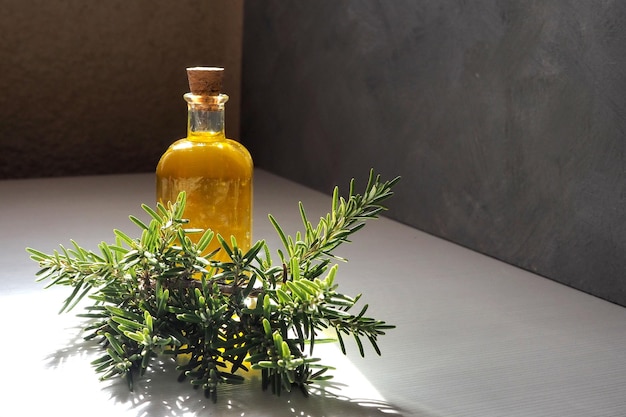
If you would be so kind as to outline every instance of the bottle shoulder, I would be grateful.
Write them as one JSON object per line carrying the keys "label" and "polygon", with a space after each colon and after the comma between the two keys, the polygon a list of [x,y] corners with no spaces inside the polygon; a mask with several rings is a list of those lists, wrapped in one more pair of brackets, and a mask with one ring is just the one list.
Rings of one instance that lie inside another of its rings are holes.
{"label": "bottle shoulder", "polygon": [[183,138],[172,143],[161,157],[157,167],[157,172],[175,172],[180,173],[185,172],[189,175],[225,175],[229,170],[232,175],[243,176],[252,176],[253,164],[251,155],[244,145],[231,139],[223,138],[219,140],[202,141]]}
{"label": "bottle shoulder", "polygon": [[251,159],[251,154],[245,146],[239,142],[231,139],[225,138],[218,140],[210,140],[206,141],[196,140],[192,140],[188,138],[184,138],[178,140],[171,144],[166,153],[190,153],[205,157],[211,154],[230,155],[233,157],[239,156],[247,159]]}
{"label": "bottle shoulder", "polygon": [[196,137],[186,137],[178,139],[169,145],[168,149],[186,149],[198,147],[209,147],[213,146],[220,147],[226,147],[242,148],[248,151],[243,144],[236,140],[224,137],[200,136]]}

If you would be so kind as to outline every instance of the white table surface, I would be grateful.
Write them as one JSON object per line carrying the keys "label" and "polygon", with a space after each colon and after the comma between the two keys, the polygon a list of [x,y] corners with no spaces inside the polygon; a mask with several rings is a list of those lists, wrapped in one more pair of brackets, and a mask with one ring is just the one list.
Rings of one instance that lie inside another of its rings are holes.
{"label": "white table surface", "polygon": [[[243,387],[222,386],[217,404],[212,404],[186,383],[178,383],[171,365],[166,363],[151,372],[131,394],[122,380],[100,382],[88,363],[99,354],[98,348],[81,340],[80,326],[83,321],[71,314],[57,315],[68,288],[43,289],[43,284],[34,282],[37,266],[23,249],[28,246],[49,252],[72,239],[92,249],[101,241],[112,242],[114,228],[135,233],[135,227],[128,219],[129,214],[142,215],[140,204],[154,201],[154,177],[150,174],[0,181],[0,311],[2,372],[0,378],[0,416],[32,415],[161,417],[166,416],[387,416],[548,416],[571,417],[626,416],[626,309],[460,247],[385,218],[372,221],[337,252],[350,260],[340,265],[337,280],[343,293],[363,293],[363,301],[371,304],[367,314],[398,326],[380,339],[381,358],[367,345],[365,359],[348,340],[349,355],[344,357],[335,345],[316,345],[316,354],[337,367],[334,387],[305,399],[298,393],[276,397],[260,391],[259,380],[252,380]],[[311,220],[329,211],[330,197],[257,169],[255,180],[255,238],[265,238],[276,250],[280,244],[266,216],[271,212],[290,234],[301,229],[297,203],[302,200]]]}

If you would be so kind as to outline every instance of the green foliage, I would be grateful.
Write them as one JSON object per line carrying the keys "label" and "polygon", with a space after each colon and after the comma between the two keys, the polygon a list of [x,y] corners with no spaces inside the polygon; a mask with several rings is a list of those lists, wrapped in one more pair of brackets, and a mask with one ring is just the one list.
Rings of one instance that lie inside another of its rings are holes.
{"label": "green foliage", "polygon": [[[371,173],[365,192],[361,195],[355,193],[353,180],[347,198],[340,197],[337,188],[333,195],[331,212],[313,226],[307,217],[302,203],[299,208],[305,231],[292,237],[286,235],[274,217],[268,216],[285,247],[277,251],[280,262],[274,266],[269,249],[262,239],[246,251],[210,231],[187,229],[184,214],[186,196],[182,192],[174,203],[141,206],[151,219],[148,225],[132,215],[130,220],[141,229],[141,238],[134,239],[119,230],[114,230],[115,243],[100,243],[98,253],[84,249],[75,242],[49,254],[27,247],[33,261],[40,265],[37,280],[70,287],[71,291],[60,311],[69,311],[82,300],[90,301],[81,316],[86,318],[85,338],[98,340],[103,348],[103,355],[92,362],[103,380],[118,376],[126,379],[132,391],[134,378],[143,375],[157,356],[170,355],[176,359],[181,380],[187,380],[215,401],[220,383],[236,384],[242,382],[244,373],[237,371],[261,370],[263,389],[270,388],[276,394],[299,387],[305,394],[307,385],[331,378],[326,372],[331,368],[322,364],[313,355],[316,338],[324,329],[333,329],[345,355],[344,336],[350,336],[355,340],[361,355],[365,355],[364,340],[368,340],[375,352],[380,355],[377,338],[395,326],[366,316],[367,304],[355,314],[351,311],[361,296],[351,297],[340,293],[335,279],[338,266],[333,251],[364,225],[366,220],[376,218],[384,208],[380,203],[392,194],[391,189],[398,179],[383,182]],[[212,258],[216,253],[202,254],[214,238],[231,259],[223,263]]]}

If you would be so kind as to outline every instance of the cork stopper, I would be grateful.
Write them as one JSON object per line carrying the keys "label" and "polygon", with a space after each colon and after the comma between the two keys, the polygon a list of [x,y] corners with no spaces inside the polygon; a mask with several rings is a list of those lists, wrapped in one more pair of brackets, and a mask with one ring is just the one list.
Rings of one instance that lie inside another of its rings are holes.
{"label": "cork stopper", "polygon": [[187,68],[187,72],[190,90],[193,95],[216,96],[220,94],[221,90],[224,71],[224,68],[218,67],[192,67]]}

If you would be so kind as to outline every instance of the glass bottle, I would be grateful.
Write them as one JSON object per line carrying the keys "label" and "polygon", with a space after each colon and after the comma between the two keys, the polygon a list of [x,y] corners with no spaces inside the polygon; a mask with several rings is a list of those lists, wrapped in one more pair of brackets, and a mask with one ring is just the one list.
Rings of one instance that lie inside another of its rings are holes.
{"label": "glass bottle", "polygon": [[[157,201],[164,203],[168,201],[175,201],[180,191],[186,191],[187,201],[184,217],[189,219],[189,228],[211,229],[230,243],[231,236],[235,237],[238,246],[244,251],[250,248],[252,235],[253,165],[251,156],[245,147],[237,141],[226,138],[224,126],[224,108],[229,96],[220,93],[223,74],[223,68],[207,67],[195,67],[187,69],[191,92],[183,95],[188,105],[188,130],[187,137],[179,140],[170,145],[159,161],[156,171]],[[225,261],[229,260],[225,251],[221,250],[213,259]],[[206,253],[221,247],[215,237]],[[194,234],[189,237],[198,239],[202,234]]]}

